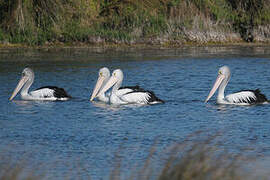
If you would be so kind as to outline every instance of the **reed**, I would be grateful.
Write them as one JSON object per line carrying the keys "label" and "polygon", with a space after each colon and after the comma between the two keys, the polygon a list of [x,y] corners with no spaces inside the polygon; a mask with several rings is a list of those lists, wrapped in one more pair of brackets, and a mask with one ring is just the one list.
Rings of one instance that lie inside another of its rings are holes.
{"label": "reed", "polygon": [[[110,180],[117,180],[126,179],[133,180],[151,180],[149,179],[158,180],[197,180],[216,179],[214,180],[223,179],[232,179],[239,180],[248,178],[253,179],[250,175],[251,172],[243,170],[244,165],[254,160],[252,157],[246,157],[241,154],[233,154],[220,147],[221,144],[217,140],[216,136],[212,136],[198,141],[188,138],[182,142],[171,146],[165,151],[160,154],[156,152],[155,144],[150,150],[149,154],[145,161],[130,173],[130,177],[126,175],[125,168],[121,167],[121,158],[117,158],[117,165],[115,165],[111,173]],[[157,165],[157,162],[162,162],[161,165]],[[259,177],[265,178],[263,174]]]}
{"label": "reed", "polygon": [[[218,140],[217,136],[202,138],[198,134],[189,137],[180,143],[174,144],[163,151],[157,151],[156,142],[149,151],[149,154],[143,162],[137,165],[130,165],[130,169],[122,166],[123,160],[120,154],[125,150],[122,146],[115,154],[112,166],[108,179],[113,180],[129,179],[130,180],[192,180],[196,179],[200,180],[213,179],[217,180],[232,179],[238,180],[251,179],[268,179],[268,175],[258,173],[254,176],[256,169],[256,158],[243,154],[229,153],[224,147],[221,141]],[[12,164],[6,163],[6,158],[0,158],[0,179],[16,180],[19,179],[45,179],[53,176],[47,173],[50,171],[42,172],[42,166],[37,170],[35,169],[29,170],[29,166],[25,166],[26,163],[10,163]],[[91,173],[80,164],[78,159],[78,162],[70,162],[74,165],[76,163],[78,167],[71,166],[75,169],[70,169],[68,174],[64,175],[63,179],[70,179],[91,178],[87,174]],[[248,168],[247,164],[254,164],[252,168]],[[264,166],[266,172],[269,168]]]}

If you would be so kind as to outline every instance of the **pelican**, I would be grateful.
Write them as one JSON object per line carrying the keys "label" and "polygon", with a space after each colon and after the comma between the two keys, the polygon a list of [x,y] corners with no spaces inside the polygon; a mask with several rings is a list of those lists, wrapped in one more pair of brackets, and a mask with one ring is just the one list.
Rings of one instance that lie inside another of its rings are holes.
{"label": "pelican", "polygon": [[110,103],[119,105],[122,104],[132,104],[130,103],[137,104],[150,104],[163,103],[165,102],[156,97],[154,93],[152,91],[148,91],[143,89],[138,86],[124,87],[120,88],[121,85],[124,77],[123,73],[120,69],[116,69],[118,70],[113,71],[112,75],[108,81],[105,85],[101,90],[98,95],[104,93],[112,87],[113,87],[111,92],[110,99]]}
{"label": "pelican", "polygon": [[93,101],[94,98],[97,97],[99,101],[105,102],[105,103],[109,102],[109,94],[105,94],[105,92],[102,93],[97,96],[98,93],[100,89],[102,89],[104,86],[108,81],[110,77],[110,72],[108,68],[106,67],[104,67],[99,70],[99,76],[95,86],[93,92],[91,96],[90,101]]}
{"label": "pelican", "polygon": [[266,103],[269,102],[263,93],[262,95],[259,89],[253,90],[243,90],[239,92],[231,94],[228,95],[224,97],[224,92],[230,78],[230,70],[228,66],[224,66],[219,69],[217,78],[208,96],[205,101],[206,102],[214,95],[215,91],[219,88],[217,99],[217,104],[226,104],[245,105],[250,105]]}
{"label": "pelican", "polygon": [[[110,92],[106,94],[103,92],[98,94],[99,91],[103,88],[110,78],[110,70],[106,67],[104,67],[99,70],[99,76],[97,81],[90,99],[90,101],[92,101],[96,98],[100,101],[107,103],[110,101],[110,97],[111,93]],[[121,87],[120,86],[119,91],[121,94],[126,92],[127,91],[137,91],[141,88],[137,85],[135,86],[129,86]]]}
{"label": "pelican", "polygon": [[34,80],[34,74],[33,70],[29,68],[25,68],[22,73],[22,76],[19,82],[13,92],[11,98],[10,96],[9,100],[13,100],[13,99],[21,89],[21,98],[24,100],[52,100],[50,101],[59,100],[67,100],[72,97],[70,96],[69,96],[63,88],[59,88],[55,86],[48,86],[42,87],[30,92],[30,94],[28,91]]}

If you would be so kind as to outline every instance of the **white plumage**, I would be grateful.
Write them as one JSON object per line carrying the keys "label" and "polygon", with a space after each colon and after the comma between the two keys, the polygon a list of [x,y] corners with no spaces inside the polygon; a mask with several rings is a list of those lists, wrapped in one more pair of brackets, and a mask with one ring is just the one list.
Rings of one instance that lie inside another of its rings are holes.
{"label": "white plumage", "polygon": [[110,102],[110,98],[111,99],[111,103],[116,104],[122,104],[133,103],[146,104],[147,102],[150,98],[149,92],[138,92],[140,89],[140,91],[144,90],[142,89],[138,86],[120,87],[117,91],[114,91],[114,94],[111,98],[112,93],[111,92],[105,93],[105,91],[101,92],[101,89],[106,85],[110,78],[110,72],[108,68],[104,67],[99,70],[99,76],[97,81],[90,99],[91,101],[95,98],[96,98],[100,101],[105,102]]}
{"label": "white plumage", "polygon": [[129,88],[125,87],[127,88],[118,89],[115,93],[118,97],[120,97],[128,93],[130,93],[134,91],[133,89]]}
{"label": "white plumage", "polygon": [[122,94],[122,96],[118,96],[118,97],[121,101],[129,103],[144,104],[148,104],[149,101],[151,96],[150,95],[149,93],[145,92],[128,92],[130,93]]}
{"label": "white plumage", "polygon": [[42,88],[44,89],[40,89],[38,90],[32,91],[28,94],[30,94],[30,96],[35,97],[37,97],[41,99],[42,98],[51,98],[56,99],[54,96],[54,90],[47,88]]}
{"label": "white plumage", "polygon": [[[41,89],[35,90],[30,92],[28,97],[24,96],[25,97],[21,97],[26,100],[49,100],[53,101],[58,100],[64,101],[69,99],[70,97],[69,95],[68,97],[62,96],[58,96],[57,98],[56,91],[58,91],[53,89],[47,88],[46,87]],[[60,87],[59,89],[61,89]]]}
{"label": "white plumage", "polygon": [[60,100],[67,100],[72,97],[70,96],[66,93],[64,89],[56,87],[57,86],[48,86],[40,88],[29,93],[28,91],[34,80],[34,72],[29,68],[25,68],[22,73],[22,76],[19,82],[14,90],[10,99],[11,100],[15,97],[20,90],[21,90],[21,98],[25,100],[47,100],[51,101]]}
{"label": "white plumage", "polygon": [[205,102],[207,102],[214,94],[217,89],[218,89],[217,103],[220,104],[226,104],[245,105],[250,105],[263,103],[268,102],[267,97],[266,99],[265,95],[261,94],[259,89],[253,90],[245,90],[235,93],[228,95],[224,97],[224,92],[230,78],[230,69],[226,66],[224,66],[219,69],[218,76]]}
{"label": "white plumage", "polygon": [[91,96],[90,101],[93,101],[96,96],[98,100],[106,103],[109,102],[110,93],[105,94],[105,92],[103,93],[99,93],[100,91],[100,89],[102,89],[109,79],[110,77],[110,72],[108,68],[106,67],[104,67],[99,70],[99,75],[98,79],[94,88]]}
{"label": "white plumage", "polygon": [[251,102],[257,99],[257,98],[253,92],[249,91],[244,91],[240,92],[228,95],[225,98],[226,100],[231,103],[246,103]]}
{"label": "white plumage", "polygon": [[163,103],[163,101],[156,97],[154,93],[150,91],[146,91],[141,88],[138,86],[120,88],[121,85],[123,80],[123,72],[119,69],[118,69],[113,72],[111,77],[106,84],[102,89],[100,92],[100,94],[104,93],[112,87],[113,87],[111,92],[110,101],[111,104],[148,104]]}

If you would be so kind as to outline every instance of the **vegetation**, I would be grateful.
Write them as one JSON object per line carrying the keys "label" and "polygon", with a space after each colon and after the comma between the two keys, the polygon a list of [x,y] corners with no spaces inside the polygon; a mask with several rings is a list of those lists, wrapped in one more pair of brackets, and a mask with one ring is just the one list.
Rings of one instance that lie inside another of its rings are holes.
{"label": "vegetation", "polygon": [[[270,0],[41,0],[0,0],[0,42],[5,43],[21,43],[29,45],[38,45],[64,43],[76,43],[80,42],[93,44],[114,43],[118,44],[121,43],[129,44],[138,43],[149,43],[153,44],[157,43],[184,42],[201,42],[218,41],[216,42],[228,41],[228,34],[233,33],[240,34],[241,40],[250,42],[255,40],[255,30],[261,27],[266,27],[269,33],[270,15]],[[269,38],[270,34],[260,33]],[[204,32],[203,36],[196,32]],[[213,38],[215,32],[219,34]]]}
{"label": "vegetation", "polygon": [[[130,169],[121,166],[122,160],[119,154],[123,149],[116,153],[114,163],[108,179],[113,180],[127,179],[131,180],[156,180],[199,180],[212,179],[216,180],[233,179],[241,180],[248,179],[268,179],[268,174],[262,174],[256,173],[257,164],[252,157],[246,157],[240,154],[232,154],[222,148],[222,142],[217,141],[216,137],[211,137],[204,140],[198,140],[197,134],[192,140],[188,138],[180,144],[174,145],[160,154],[155,149],[155,145],[150,151],[148,157],[142,164],[137,165],[135,169]],[[53,176],[42,172],[44,168],[30,170],[22,164],[13,165],[9,165],[0,157],[0,179],[6,180],[27,179],[49,179]],[[75,169],[71,169],[67,176],[63,175],[62,179],[81,179],[82,174],[85,180],[86,177],[80,172],[82,167],[75,167]],[[91,173],[91,170],[82,169],[82,173]],[[268,167],[264,165],[266,172],[267,172]],[[74,173],[73,171],[79,171]]]}

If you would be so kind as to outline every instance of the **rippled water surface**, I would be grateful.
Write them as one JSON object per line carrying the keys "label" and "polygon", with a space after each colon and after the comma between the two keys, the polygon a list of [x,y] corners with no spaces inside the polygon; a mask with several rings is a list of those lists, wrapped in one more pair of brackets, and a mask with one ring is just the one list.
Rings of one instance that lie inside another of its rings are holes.
{"label": "rippled water surface", "polygon": [[[94,179],[106,178],[113,166],[115,153],[122,149],[120,153],[124,160],[124,165],[133,167],[145,159],[154,143],[157,149],[162,151],[172,144],[181,141],[191,134],[200,131],[210,134],[221,132],[224,144],[230,151],[239,151],[246,147],[252,147],[254,152],[265,155],[270,155],[270,105],[244,106],[222,106],[214,104],[216,95],[206,104],[204,102],[216,78],[219,66],[226,65],[230,67],[232,75],[226,90],[226,94],[245,89],[254,89],[259,88],[270,99],[270,47],[192,47],[183,49],[118,50],[80,49],[38,50],[16,49],[8,50],[0,50],[0,150],[1,156],[8,156],[19,159],[24,157],[34,165],[47,165],[47,170],[52,177],[68,177],[71,169],[83,166],[82,177],[90,176]],[[97,102],[93,103],[89,102],[90,95],[97,79],[99,69],[104,66],[108,67],[111,71],[118,68],[122,69],[124,73],[123,85],[139,85],[145,89],[154,91],[159,98],[163,99],[167,103],[150,106],[125,106],[115,107]],[[35,80],[30,90],[47,85],[55,85],[64,88],[74,99],[64,102],[48,102],[22,101],[18,95],[13,102],[7,101],[19,80],[24,67],[31,67],[35,73]]]}

